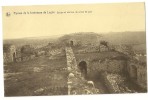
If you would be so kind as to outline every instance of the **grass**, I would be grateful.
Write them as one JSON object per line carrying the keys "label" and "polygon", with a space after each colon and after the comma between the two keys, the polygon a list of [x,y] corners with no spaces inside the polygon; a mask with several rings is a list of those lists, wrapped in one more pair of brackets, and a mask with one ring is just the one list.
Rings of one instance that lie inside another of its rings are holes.
{"label": "grass", "polygon": [[[53,58],[55,59],[49,59],[49,57],[43,56],[42,56],[32,60],[24,62],[14,63],[9,64],[4,67],[5,71],[5,80],[4,82],[5,96],[24,96],[43,95],[66,95],[67,93],[67,71],[62,69],[66,67],[66,57],[64,56],[57,56]],[[35,68],[43,69],[38,72],[35,72],[34,69]],[[10,76],[9,74],[10,72]],[[12,73],[14,74],[11,74]],[[61,78],[58,78],[59,77]]]}

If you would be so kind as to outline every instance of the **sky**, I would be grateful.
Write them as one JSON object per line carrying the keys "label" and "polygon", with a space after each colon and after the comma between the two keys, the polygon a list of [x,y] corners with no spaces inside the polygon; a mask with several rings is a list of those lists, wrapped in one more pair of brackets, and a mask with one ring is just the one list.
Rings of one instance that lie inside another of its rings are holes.
{"label": "sky", "polygon": [[[29,37],[36,37],[47,36],[52,37],[61,36],[65,34],[73,33],[78,32],[94,32],[99,33],[114,32],[135,31],[145,31],[145,8],[144,3],[112,3],[108,4],[86,4],[80,5],[82,4],[76,5],[55,5],[33,6],[6,6],[2,8],[3,18],[2,17],[3,23],[3,38],[6,39],[11,39]],[[86,13],[71,13],[57,14],[57,12],[70,12],[68,11],[72,12],[89,11]],[[6,16],[6,12],[10,14],[10,16]],[[42,14],[37,14],[36,12],[42,12]],[[53,14],[51,13],[49,15],[49,12],[54,12]],[[35,13],[33,14],[34,11]]]}

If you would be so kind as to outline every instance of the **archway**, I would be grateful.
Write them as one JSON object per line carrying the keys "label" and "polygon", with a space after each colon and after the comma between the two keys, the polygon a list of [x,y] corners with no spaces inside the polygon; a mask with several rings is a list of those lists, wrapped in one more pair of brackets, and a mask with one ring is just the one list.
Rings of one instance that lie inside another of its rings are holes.
{"label": "archway", "polygon": [[73,46],[74,44],[72,40],[70,42],[70,46]]}
{"label": "archway", "polygon": [[13,58],[13,62],[16,62],[16,53],[14,51],[13,56],[12,60]]}
{"label": "archway", "polygon": [[137,79],[137,69],[135,65],[131,65],[130,71],[130,75],[132,79]]}
{"label": "archway", "polygon": [[86,80],[87,76],[87,63],[85,61],[81,61],[79,64],[79,68],[81,72],[82,78],[83,76]]}

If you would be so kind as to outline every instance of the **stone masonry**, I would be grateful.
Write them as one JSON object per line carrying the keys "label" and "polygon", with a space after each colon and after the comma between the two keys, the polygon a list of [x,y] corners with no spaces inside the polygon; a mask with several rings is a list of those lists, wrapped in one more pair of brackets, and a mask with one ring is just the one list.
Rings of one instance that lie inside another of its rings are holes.
{"label": "stone masonry", "polygon": [[77,66],[76,58],[75,57],[73,51],[71,47],[67,47],[65,48],[67,60],[67,69],[69,74],[68,77],[68,83],[67,81],[68,87],[68,95],[73,95],[88,94],[96,94],[100,93],[98,89],[96,88],[95,87],[93,82],[89,80],[89,81],[84,79],[81,75],[81,74]]}

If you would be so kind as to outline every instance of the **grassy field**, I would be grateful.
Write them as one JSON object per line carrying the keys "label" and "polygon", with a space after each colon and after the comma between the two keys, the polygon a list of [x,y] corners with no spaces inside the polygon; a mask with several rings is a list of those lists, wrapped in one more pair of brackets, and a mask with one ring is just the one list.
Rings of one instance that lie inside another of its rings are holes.
{"label": "grassy field", "polygon": [[56,56],[52,58],[50,58],[45,56],[41,56],[39,57],[29,61],[16,63],[12,63],[4,66],[4,77],[5,96],[25,96],[44,95],[66,95],[67,93],[67,72],[64,68],[66,67],[66,57],[64,56]]}

